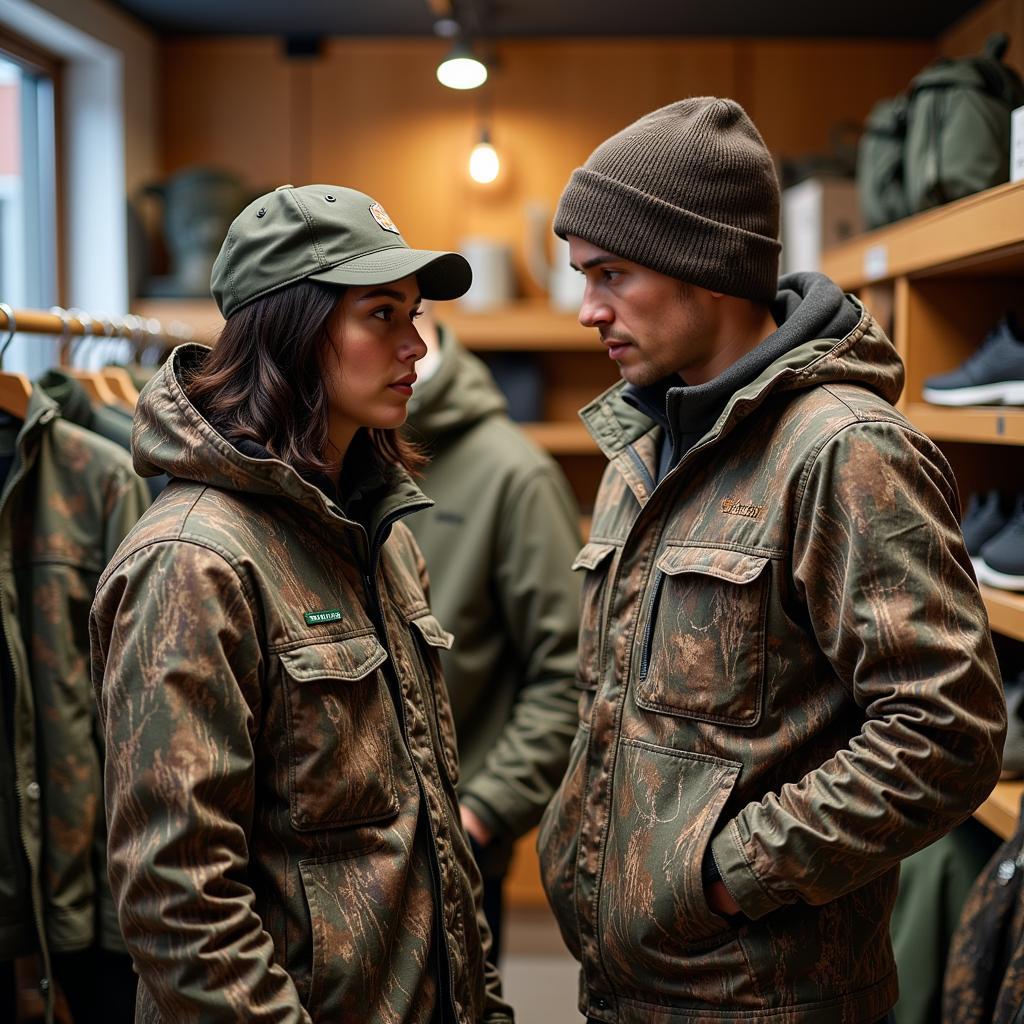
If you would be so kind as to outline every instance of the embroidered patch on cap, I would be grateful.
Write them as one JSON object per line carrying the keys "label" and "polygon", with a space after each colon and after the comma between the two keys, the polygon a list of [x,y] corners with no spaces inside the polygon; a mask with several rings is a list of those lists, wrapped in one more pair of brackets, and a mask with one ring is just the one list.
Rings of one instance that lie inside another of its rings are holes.
{"label": "embroidered patch on cap", "polygon": [[326,610],[304,612],[304,619],[307,625],[315,625],[340,621],[342,617],[341,611],[337,609],[330,609]]}
{"label": "embroidered patch on cap", "polygon": [[381,228],[394,233],[400,234],[399,230],[393,221],[381,205],[377,201],[369,207],[370,213]]}

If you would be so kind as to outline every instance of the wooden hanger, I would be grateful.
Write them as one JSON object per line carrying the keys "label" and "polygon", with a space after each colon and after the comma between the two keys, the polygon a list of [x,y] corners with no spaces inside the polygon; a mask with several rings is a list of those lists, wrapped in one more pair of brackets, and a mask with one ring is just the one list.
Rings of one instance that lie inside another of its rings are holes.
{"label": "wooden hanger", "polygon": [[[19,373],[0,371],[0,410],[20,420],[26,419],[33,386],[27,376]],[[13,309],[7,303],[0,303],[0,310],[7,317],[8,335],[0,347],[0,367],[2,367],[3,355],[15,335],[17,327]]]}
{"label": "wooden hanger", "polygon": [[99,371],[86,370],[72,367],[68,367],[67,372],[82,385],[87,394],[92,401],[99,404],[116,406],[120,404],[119,399],[103,376]]}
{"label": "wooden hanger", "polygon": [[55,305],[49,312],[59,317],[62,324],[62,331],[60,339],[61,361],[66,364],[65,369],[72,378],[79,382],[92,402],[107,406],[117,406],[122,403],[100,371],[72,367],[68,358],[71,339],[70,319],[75,318],[82,323],[83,335],[87,336],[92,333],[93,316],[79,311],[70,311]]}
{"label": "wooden hanger", "polygon": [[102,368],[101,374],[116,396],[120,403],[134,410],[139,398],[139,392],[127,370],[119,366],[107,366]]}

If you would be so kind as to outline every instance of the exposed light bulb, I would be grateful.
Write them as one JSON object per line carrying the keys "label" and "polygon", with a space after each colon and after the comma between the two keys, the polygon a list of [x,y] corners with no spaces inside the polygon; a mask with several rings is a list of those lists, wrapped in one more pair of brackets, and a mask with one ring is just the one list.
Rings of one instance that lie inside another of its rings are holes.
{"label": "exposed light bulb", "polygon": [[488,74],[486,66],[471,54],[465,46],[457,46],[437,68],[436,75],[439,82],[449,88],[463,90],[478,88],[487,80]]}
{"label": "exposed light bulb", "polygon": [[487,141],[481,141],[472,150],[469,161],[469,173],[473,180],[481,184],[489,184],[497,178],[500,170],[500,163],[498,155],[493,146]]}

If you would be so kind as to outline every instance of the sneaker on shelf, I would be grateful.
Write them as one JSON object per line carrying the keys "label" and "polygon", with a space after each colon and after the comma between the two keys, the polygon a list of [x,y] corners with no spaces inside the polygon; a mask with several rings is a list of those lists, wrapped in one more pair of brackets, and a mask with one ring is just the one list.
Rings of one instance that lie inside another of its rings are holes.
{"label": "sneaker on shelf", "polygon": [[981,346],[958,367],[950,372],[930,377],[924,382],[923,397],[926,402],[950,406],[962,406],[996,404],[1024,405],[1024,337],[1014,316],[1009,313],[986,337]]}
{"label": "sneaker on shelf", "polygon": [[994,490],[982,493],[973,493],[969,496],[966,510],[962,524],[962,531],[967,550],[977,571],[981,547],[1003,529],[1012,517],[1000,492]]}
{"label": "sneaker on shelf", "polygon": [[982,546],[977,566],[978,581],[999,589],[1024,591],[1024,495],[1018,497],[1013,516],[1004,528]]}
{"label": "sneaker on shelf", "polygon": [[1004,686],[1007,709],[1007,732],[1004,744],[1003,761],[1003,772],[1018,777],[1024,776],[1024,672],[1020,672],[1016,678],[1004,678]]}

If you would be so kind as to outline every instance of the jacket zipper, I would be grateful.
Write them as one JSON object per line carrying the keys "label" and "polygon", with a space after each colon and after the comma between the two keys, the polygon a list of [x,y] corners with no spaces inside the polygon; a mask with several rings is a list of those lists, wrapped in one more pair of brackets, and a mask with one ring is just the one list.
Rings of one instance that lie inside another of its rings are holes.
{"label": "jacket zipper", "polygon": [[652,650],[653,632],[666,573],[659,569],[656,576],[653,594],[651,600],[644,634],[639,679],[642,683],[646,679],[649,669]]}
{"label": "jacket zipper", "polygon": [[421,769],[412,755],[409,745],[407,717],[400,682],[395,665],[379,590],[376,584],[376,571],[382,543],[381,539],[387,529],[406,514],[404,509],[398,509],[383,519],[376,530],[372,544],[368,546],[369,572],[363,574],[364,585],[371,599],[382,641],[388,656],[391,672],[386,672],[396,712],[400,717],[401,730],[406,747],[410,754],[410,762],[416,775],[421,797],[421,804],[431,839],[428,857],[433,889],[435,922],[440,943],[437,959],[439,972],[443,969],[447,976],[447,986],[442,984],[442,978],[438,977],[439,1007],[446,995],[448,1004],[440,1015],[443,1020],[450,1009],[454,1019],[458,1019],[454,1006],[455,981],[444,920],[444,899],[443,884],[437,857],[438,835],[430,815],[425,783]]}
{"label": "jacket zipper", "polygon": [[[647,467],[640,456],[631,444],[626,447],[634,463],[635,462],[648,486],[651,493],[655,490],[656,484]],[[667,432],[664,440],[668,440]]]}

